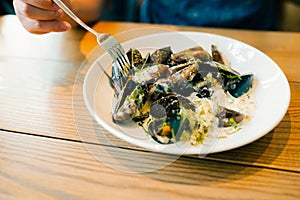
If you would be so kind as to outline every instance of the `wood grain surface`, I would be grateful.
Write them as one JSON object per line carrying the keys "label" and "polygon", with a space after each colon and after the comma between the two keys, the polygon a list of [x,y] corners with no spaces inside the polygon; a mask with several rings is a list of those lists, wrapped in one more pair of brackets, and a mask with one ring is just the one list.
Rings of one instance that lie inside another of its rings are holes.
{"label": "wood grain surface", "polygon": [[[0,164],[0,199],[163,199],[171,197],[173,199],[300,199],[300,179],[300,70],[299,66],[300,44],[300,32],[272,32],[168,26],[158,25],[154,27],[180,31],[198,31],[219,34],[243,41],[257,48],[272,58],[280,67],[288,78],[291,89],[291,101],[289,109],[282,121],[270,133],[253,143],[230,151],[208,155],[202,158],[195,156],[185,156],[177,157],[152,153],[127,143],[113,136],[97,125],[89,114],[81,100],[80,89],[74,82],[78,76],[78,72],[86,57],[96,45],[95,37],[77,28],[65,33],[54,33],[42,35],[33,35],[26,32],[21,26],[15,16],[0,17]],[[146,24],[101,22],[93,27],[99,31],[107,32],[116,35],[124,31],[151,26]]]}

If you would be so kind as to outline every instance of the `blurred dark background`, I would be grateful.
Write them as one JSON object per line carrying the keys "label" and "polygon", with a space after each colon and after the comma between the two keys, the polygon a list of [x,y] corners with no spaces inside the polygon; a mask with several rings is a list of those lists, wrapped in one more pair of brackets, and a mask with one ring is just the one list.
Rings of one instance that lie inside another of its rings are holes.
{"label": "blurred dark background", "polygon": [[[138,22],[139,18],[138,2],[141,2],[141,0],[110,0],[105,7],[105,11],[101,19],[101,20],[112,21],[129,21]],[[300,32],[300,0],[283,0],[282,9],[282,13],[279,26],[279,31],[296,31]],[[13,0],[0,0],[0,15],[15,14],[13,6]],[[118,5],[117,7],[113,5]]]}
{"label": "blurred dark background", "polygon": [[0,3],[0,15],[10,14],[14,14],[13,1],[14,0],[1,0]]}

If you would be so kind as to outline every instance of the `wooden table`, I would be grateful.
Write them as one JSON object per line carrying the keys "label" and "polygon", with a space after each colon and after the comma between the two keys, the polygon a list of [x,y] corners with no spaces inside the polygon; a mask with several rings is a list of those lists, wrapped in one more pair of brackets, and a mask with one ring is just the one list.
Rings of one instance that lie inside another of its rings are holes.
{"label": "wooden table", "polygon": [[[281,68],[288,78],[291,89],[291,101],[289,109],[282,121],[269,133],[262,138],[248,145],[230,151],[208,155],[202,158],[195,156],[181,156],[160,169],[154,170],[143,173],[131,173],[130,167],[145,170],[152,164],[173,160],[173,156],[152,154],[140,148],[129,145],[108,134],[104,130],[96,129],[103,135],[107,136],[114,144],[107,144],[100,139],[98,143],[88,138],[83,140],[78,133],[78,125],[73,116],[73,96],[74,82],[82,62],[95,45],[95,38],[81,30],[74,30],[64,33],[54,33],[43,35],[32,35],[23,30],[15,16],[0,17],[0,199],[168,199],[300,199],[300,67],[300,33],[284,32],[267,32],[164,26],[157,26],[177,30],[199,31],[223,35],[243,41],[261,50],[273,59]],[[100,22],[94,28],[114,34],[134,28],[149,26],[140,24]],[[93,131],[95,123],[82,105],[82,117],[85,121],[81,125],[86,132]],[[105,152],[99,161],[90,149]],[[125,163],[118,163],[118,158]],[[128,168],[118,168],[124,165]],[[111,161],[117,163],[106,163]]]}

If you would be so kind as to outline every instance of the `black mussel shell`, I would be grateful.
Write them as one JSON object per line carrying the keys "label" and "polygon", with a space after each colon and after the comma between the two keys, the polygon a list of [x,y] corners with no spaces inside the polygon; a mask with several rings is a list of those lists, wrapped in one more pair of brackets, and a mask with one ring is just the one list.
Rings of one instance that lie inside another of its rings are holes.
{"label": "black mussel shell", "polygon": [[[148,85],[141,84],[137,84],[137,83],[131,80],[129,80],[125,86],[122,92],[118,97],[118,103],[114,109],[112,116],[114,122],[120,124],[125,124],[132,120],[133,118],[133,121],[140,121],[146,118],[146,116],[136,117],[137,111],[141,111],[143,106],[145,105],[148,95]],[[130,99],[130,101],[128,101],[128,96]]]}
{"label": "black mussel shell", "polygon": [[211,45],[211,52],[213,61],[215,61],[221,64],[224,64],[224,61],[222,57],[221,52],[218,51],[220,50],[218,50],[216,45]]}
{"label": "black mussel shell", "polygon": [[217,116],[219,120],[219,122],[218,126],[221,127],[228,127],[235,126],[243,120],[245,116],[241,113],[234,110],[228,109],[229,108],[220,107],[218,112]]}
{"label": "black mussel shell", "polygon": [[[161,98],[154,102],[150,108],[150,114],[153,113],[154,113],[151,109],[153,106],[157,108],[158,106],[159,105],[165,110],[166,116],[170,117],[171,115],[178,114],[180,111],[180,103],[176,95],[172,93],[167,94],[169,95],[163,96]],[[158,105],[156,105],[157,103]],[[155,110],[157,110],[156,108]],[[154,106],[155,105],[157,106]]]}
{"label": "black mussel shell", "polygon": [[229,92],[232,96],[237,98],[248,92],[252,87],[253,83],[253,74],[246,74],[248,75],[237,76],[230,78],[224,79],[224,90]]}
{"label": "black mussel shell", "polygon": [[[157,142],[161,144],[172,144],[179,140],[184,130],[188,129],[189,124],[189,120],[185,119],[183,120],[181,116],[177,115],[173,115],[173,116],[169,118],[164,118],[167,120],[161,119],[152,121],[149,125],[148,130],[152,138]],[[165,126],[168,126],[167,131],[165,130]]]}
{"label": "black mussel shell", "polygon": [[196,46],[191,48],[172,54],[172,61],[176,63],[184,63],[186,62],[198,60],[199,61],[204,62],[212,60],[212,59],[209,53],[203,49],[203,48],[199,46]]}
{"label": "black mussel shell", "polygon": [[178,81],[174,83],[171,86],[170,84],[170,89],[177,94],[179,94],[186,97],[190,95],[194,92],[194,89],[190,82],[183,79],[183,80]]}
{"label": "black mussel shell", "polygon": [[150,97],[153,102],[154,102],[171,93],[171,90],[167,87],[160,84],[153,84],[151,89],[149,89],[153,92],[152,93]]}
{"label": "black mussel shell", "polygon": [[169,64],[171,60],[172,51],[170,47],[164,47],[166,48],[159,49],[152,53],[151,56],[151,63],[156,64]]}
{"label": "black mussel shell", "polygon": [[144,60],[142,56],[142,55],[139,50],[135,49],[129,49],[126,54],[127,54],[127,56],[129,60],[130,64],[138,68],[142,66],[144,62]]}

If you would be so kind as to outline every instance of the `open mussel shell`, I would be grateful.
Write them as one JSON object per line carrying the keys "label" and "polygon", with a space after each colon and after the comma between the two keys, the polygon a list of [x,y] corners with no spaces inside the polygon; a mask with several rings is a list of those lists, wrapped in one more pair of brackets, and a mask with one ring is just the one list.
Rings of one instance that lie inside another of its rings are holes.
{"label": "open mussel shell", "polygon": [[192,61],[199,61],[204,62],[212,60],[212,58],[210,54],[200,46],[196,46],[176,53],[174,53],[172,55],[172,61],[179,64],[182,63],[184,63]]}
{"label": "open mussel shell", "polygon": [[156,64],[169,64],[169,61],[170,63],[172,53],[173,53],[170,47],[166,47],[164,48],[158,49],[152,53],[150,57],[151,57],[151,63]]}
{"label": "open mussel shell", "polygon": [[224,60],[220,51],[218,50],[216,45],[211,45],[211,52],[213,61],[215,61],[221,64],[225,64]]}
{"label": "open mussel shell", "polygon": [[245,115],[244,114],[234,110],[223,107],[219,107],[218,113],[217,116],[219,120],[219,122],[218,126],[221,127],[233,127],[235,126],[242,121],[245,117]]}
{"label": "open mussel shell", "polygon": [[130,122],[137,121],[142,118],[147,116],[147,113],[141,113],[142,108],[145,104],[148,97],[148,85],[142,84],[138,84],[132,80],[130,79],[127,83],[118,97],[116,106],[115,107],[112,116],[114,122],[120,124],[127,124]]}
{"label": "open mussel shell", "polygon": [[128,50],[126,54],[131,65],[139,68],[139,67],[143,65],[144,61],[144,60],[140,51],[136,49],[132,49],[132,48]]}
{"label": "open mussel shell", "polygon": [[184,117],[182,115],[180,111],[181,110],[180,105],[180,99],[175,94],[171,93],[165,93],[165,96],[162,96],[156,101],[151,105],[150,110],[151,121],[148,127],[148,131],[152,138],[159,143],[164,144],[170,144],[174,143],[179,140],[184,130],[188,128],[189,121]]}
{"label": "open mussel shell", "polygon": [[213,77],[221,83],[223,87],[224,91],[226,91],[232,96],[236,98],[237,98],[248,92],[252,87],[254,78],[253,74],[241,74],[236,71],[230,67],[214,62],[210,62],[208,63],[199,63],[198,72],[203,78],[206,74],[207,73],[211,73]]}
{"label": "open mussel shell", "polygon": [[224,82],[224,84],[225,90],[229,92],[233,97],[237,98],[248,92],[252,87],[253,83],[253,74],[245,74],[247,75],[236,76],[238,77],[233,77],[229,79],[225,79]]}
{"label": "open mussel shell", "polygon": [[176,117],[174,114],[174,116],[167,118],[155,119],[149,124],[148,129],[150,136],[157,142],[161,144],[172,144],[177,142],[182,135],[183,132],[188,128],[189,124],[189,120],[178,115]]}

